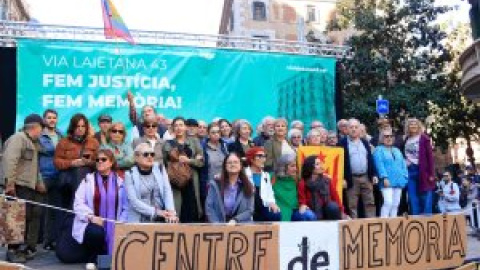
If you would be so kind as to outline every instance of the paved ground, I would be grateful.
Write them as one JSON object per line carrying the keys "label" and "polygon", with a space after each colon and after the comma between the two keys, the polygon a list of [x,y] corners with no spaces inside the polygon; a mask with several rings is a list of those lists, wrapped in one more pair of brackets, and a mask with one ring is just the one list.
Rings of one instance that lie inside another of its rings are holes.
{"label": "paved ground", "polygon": [[[39,252],[35,260],[30,261],[25,265],[29,268],[26,269],[45,270],[81,270],[85,269],[85,264],[67,265],[60,263],[53,252],[44,251],[43,249],[39,248]],[[475,259],[480,261],[480,242],[479,238],[473,236],[472,231],[468,231],[468,243],[467,260]],[[5,259],[5,248],[0,247],[0,261]]]}

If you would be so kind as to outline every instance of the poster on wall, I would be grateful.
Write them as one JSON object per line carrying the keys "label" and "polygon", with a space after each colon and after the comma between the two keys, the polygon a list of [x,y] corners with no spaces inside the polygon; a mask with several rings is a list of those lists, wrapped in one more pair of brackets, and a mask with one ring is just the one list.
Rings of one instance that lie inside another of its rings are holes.
{"label": "poster on wall", "polygon": [[314,119],[322,121],[328,129],[335,129],[335,58],[221,49],[178,46],[142,45],[117,44],[101,42],[56,41],[20,39],[18,43],[17,64],[17,129],[21,124],[24,117],[31,113],[41,113],[48,108],[58,110],[61,130],[65,130],[73,113],[82,112],[96,124],[96,117],[102,113],[112,114],[114,121],[129,122],[127,92],[132,91],[137,112],[145,105],[151,105],[160,113],[169,118],[177,116],[200,119],[210,122],[214,117],[222,117],[230,120],[247,119],[253,124],[258,124],[264,116],[284,117],[290,120],[298,119],[308,122]]}

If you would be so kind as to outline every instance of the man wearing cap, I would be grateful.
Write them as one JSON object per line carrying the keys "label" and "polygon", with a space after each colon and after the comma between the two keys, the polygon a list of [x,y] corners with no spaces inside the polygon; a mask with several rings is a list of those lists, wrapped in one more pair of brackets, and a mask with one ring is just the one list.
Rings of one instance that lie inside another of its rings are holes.
{"label": "man wearing cap", "polygon": [[112,123],[112,118],[110,115],[104,114],[102,115],[100,115],[98,119],[98,124],[100,129],[101,130],[95,133],[95,137],[99,143],[100,145],[108,143],[106,141],[106,137]]}
{"label": "man wearing cap", "polygon": [[187,136],[194,138],[196,138],[198,133],[198,121],[195,119],[187,119],[185,125],[186,123],[187,129]]}
{"label": "man wearing cap", "polygon": [[[36,114],[31,114],[24,119],[24,128],[10,137],[5,144],[4,160],[3,164],[5,173],[5,194],[32,201],[41,201],[46,191],[46,189],[39,171],[38,158],[38,151],[39,147],[38,140],[42,133],[44,125],[42,117]],[[28,259],[33,259],[36,253],[36,246],[39,234],[40,218],[41,211],[40,207],[30,204],[26,204],[26,228],[27,234],[25,238],[25,244],[21,245],[9,245],[7,252],[7,261],[18,263],[23,263]]]}

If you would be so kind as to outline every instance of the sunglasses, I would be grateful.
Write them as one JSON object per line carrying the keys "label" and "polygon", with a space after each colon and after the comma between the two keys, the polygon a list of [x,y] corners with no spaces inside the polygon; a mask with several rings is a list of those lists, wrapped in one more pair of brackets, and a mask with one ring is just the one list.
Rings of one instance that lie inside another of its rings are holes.
{"label": "sunglasses", "polygon": [[144,125],[145,128],[156,128],[159,126],[157,125]]}
{"label": "sunglasses", "polygon": [[102,162],[103,163],[109,160],[107,159],[109,158],[102,157],[104,158],[97,158],[96,161],[98,163]]}
{"label": "sunglasses", "polygon": [[152,157],[152,158],[155,157],[155,153],[153,152],[146,152],[144,153],[143,154],[144,159],[145,158]]}
{"label": "sunglasses", "polygon": [[125,131],[123,130],[113,129],[112,128],[111,133],[115,133],[124,134]]}

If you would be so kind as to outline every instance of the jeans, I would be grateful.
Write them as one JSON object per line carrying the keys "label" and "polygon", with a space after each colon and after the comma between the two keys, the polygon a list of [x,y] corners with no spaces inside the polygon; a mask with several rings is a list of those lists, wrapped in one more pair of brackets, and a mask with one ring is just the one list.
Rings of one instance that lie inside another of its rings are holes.
{"label": "jeans", "polygon": [[297,208],[292,214],[291,220],[294,221],[313,221],[317,220],[316,215],[309,209],[307,209],[304,213],[300,213],[300,212]]}
{"label": "jeans", "polygon": [[419,192],[419,183],[420,179],[419,178],[420,174],[418,165],[410,165],[408,168],[409,179],[408,180],[408,197],[410,208],[410,214],[415,215],[425,214],[427,215],[432,214],[433,202],[433,192],[431,191]]}
{"label": "jeans", "polygon": [[298,209],[293,212],[292,217],[292,221],[306,221],[327,220],[341,220],[342,216],[339,205],[337,203],[333,202],[329,202],[327,205],[323,206],[323,216],[320,220],[317,216],[312,210],[308,209],[303,213],[301,213]]}
{"label": "jeans", "polygon": [[[44,217],[45,218],[44,225],[44,237],[43,237],[45,244],[50,244],[55,242],[58,237],[61,228],[62,216],[62,212],[53,209],[47,208]],[[44,182],[47,188],[47,200],[50,205],[60,207],[61,205],[61,192],[56,183],[59,179],[45,179]]]}

